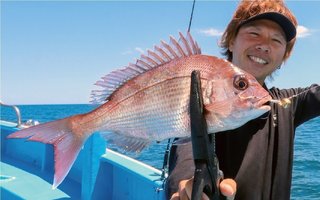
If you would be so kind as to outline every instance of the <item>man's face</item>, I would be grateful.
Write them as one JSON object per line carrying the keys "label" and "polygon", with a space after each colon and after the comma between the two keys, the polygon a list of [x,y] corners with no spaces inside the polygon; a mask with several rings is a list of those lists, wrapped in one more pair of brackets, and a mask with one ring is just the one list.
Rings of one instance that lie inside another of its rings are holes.
{"label": "man's face", "polygon": [[285,35],[282,29],[278,24],[274,22],[269,20],[262,19],[260,20],[256,20],[240,27],[239,31],[237,35],[234,40],[230,42],[229,49],[232,53],[233,57],[231,62],[244,70],[250,73],[258,80],[261,85],[264,81],[267,76],[268,76],[278,67],[282,64],[286,49],[286,44],[287,44]]}

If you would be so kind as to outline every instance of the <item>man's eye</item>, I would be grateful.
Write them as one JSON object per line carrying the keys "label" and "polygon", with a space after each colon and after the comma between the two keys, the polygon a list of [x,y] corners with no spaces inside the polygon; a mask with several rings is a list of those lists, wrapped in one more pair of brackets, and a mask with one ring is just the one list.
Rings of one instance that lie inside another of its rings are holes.
{"label": "man's eye", "polygon": [[273,39],[273,41],[279,44],[283,44],[283,41],[279,39],[275,39],[277,38]]}
{"label": "man's eye", "polygon": [[249,32],[250,35],[255,36],[259,36],[259,33],[255,32]]}

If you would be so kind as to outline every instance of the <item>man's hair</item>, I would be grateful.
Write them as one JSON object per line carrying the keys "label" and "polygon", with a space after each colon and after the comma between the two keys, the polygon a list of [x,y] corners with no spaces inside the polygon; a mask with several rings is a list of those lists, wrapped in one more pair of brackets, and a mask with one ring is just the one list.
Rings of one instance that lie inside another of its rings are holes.
{"label": "man's hair", "polygon": [[[291,11],[287,8],[283,0],[242,0],[239,4],[231,20],[222,36],[220,43],[220,47],[222,48],[222,54],[230,61],[232,61],[232,52],[229,51],[229,45],[231,41],[235,39],[242,22],[256,15],[268,12],[276,12],[281,14],[288,18],[297,28],[297,21],[295,17]],[[285,54],[283,60],[284,62],[290,55],[296,40],[294,37],[291,41],[287,42]]]}

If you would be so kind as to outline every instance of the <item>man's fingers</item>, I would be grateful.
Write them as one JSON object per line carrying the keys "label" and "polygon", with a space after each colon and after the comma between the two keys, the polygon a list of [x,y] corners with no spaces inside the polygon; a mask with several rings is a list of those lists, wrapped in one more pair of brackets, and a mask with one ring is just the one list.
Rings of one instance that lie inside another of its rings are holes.
{"label": "man's fingers", "polygon": [[[179,186],[179,191],[175,193],[172,195],[170,200],[190,200],[192,195],[193,182],[193,178],[189,179],[180,181]],[[236,192],[236,182],[232,179],[224,179],[220,184],[220,190],[223,195],[227,197],[228,200],[233,200],[235,196]],[[202,193],[202,197],[201,200],[209,200],[209,197],[204,193]]]}
{"label": "man's fingers", "polygon": [[188,180],[184,180],[180,181],[179,186],[179,199],[182,200],[188,200],[190,199],[187,193],[187,184],[190,179]]}
{"label": "man's fingers", "polygon": [[193,184],[193,178],[192,178],[188,180],[187,180],[185,184],[185,190],[189,198],[190,199],[191,199]]}
{"label": "man's fingers", "polygon": [[237,188],[236,182],[232,179],[224,179],[220,184],[220,190],[223,195],[227,197],[227,199],[231,199],[230,200],[234,199],[236,192],[236,186]]}
{"label": "man's fingers", "polygon": [[170,200],[180,200],[179,193],[177,192],[175,193],[171,196]]}

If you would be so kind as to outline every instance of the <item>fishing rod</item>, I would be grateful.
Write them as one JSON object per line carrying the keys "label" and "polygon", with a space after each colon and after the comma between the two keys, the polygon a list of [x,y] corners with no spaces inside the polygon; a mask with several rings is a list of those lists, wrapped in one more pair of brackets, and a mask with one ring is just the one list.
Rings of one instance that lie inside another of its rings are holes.
{"label": "fishing rod", "polygon": [[192,22],[194,10],[196,0],[194,0],[193,3],[191,13],[190,20],[189,18],[188,32],[190,32]]}

